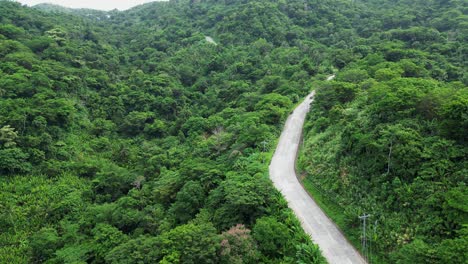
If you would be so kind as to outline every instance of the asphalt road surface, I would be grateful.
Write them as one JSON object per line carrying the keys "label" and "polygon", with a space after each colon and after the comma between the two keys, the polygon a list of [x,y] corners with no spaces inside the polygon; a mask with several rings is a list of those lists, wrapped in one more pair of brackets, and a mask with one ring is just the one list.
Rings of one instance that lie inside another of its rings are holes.
{"label": "asphalt road surface", "polygon": [[294,111],[288,118],[282,133],[277,147],[269,167],[270,177],[276,187],[283,195],[288,202],[289,207],[293,210],[301,222],[303,229],[311,236],[313,241],[320,247],[323,255],[330,264],[365,263],[365,261],[352,245],[348,242],[336,226],[325,214],[303,188],[296,177],[295,166],[296,157],[301,139],[302,129],[306,115],[313,100],[314,91],[306,97],[306,98]]}

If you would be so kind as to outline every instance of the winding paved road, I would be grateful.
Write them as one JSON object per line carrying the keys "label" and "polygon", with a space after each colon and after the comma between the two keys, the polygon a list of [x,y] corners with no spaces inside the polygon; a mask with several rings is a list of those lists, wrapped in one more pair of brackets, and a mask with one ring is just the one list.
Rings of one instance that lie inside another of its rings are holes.
{"label": "winding paved road", "polygon": [[304,230],[311,236],[313,241],[320,247],[323,255],[330,264],[343,264],[366,263],[359,253],[354,248],[345,238],[335,225],[325,214],[303,188],[297,178],[295,171],[295,165],[296,157],[301,139],[303,124],[310,105],[312,103],[315,92],[311,92],[306,98],[294,111],[288,118],[281,136],[277,147],[269,167],[270,176],[276,188],[281,192],[288,202],[289,207],[293,210],[301,222]]}

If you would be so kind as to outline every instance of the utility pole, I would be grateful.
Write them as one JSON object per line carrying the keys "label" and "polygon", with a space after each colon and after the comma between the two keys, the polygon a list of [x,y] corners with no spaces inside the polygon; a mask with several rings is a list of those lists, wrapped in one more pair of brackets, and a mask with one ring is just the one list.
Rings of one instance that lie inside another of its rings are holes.
{"label": "utility pole", "polygon": [[263,152],[262,159],[262,163],[265,163],[265,158],[264,154],[266,150],[266,146],[268,143],[268,142],[264,140],[264,141],[261,142],[261,143],[263,146]]}
{"label": "utility pole", "polygon": [[367,243],[366,225],[367,219],[368,218],[372,215],[369,214],[364,214],[358,217],[360,218],[363,223],[363,227],[362,232],[361,241],[363,256],[367,263],[369,260],[369,255]]}
{"label": "utility pole", "polygon": [[369,256],[368,263],[371,263],[372,247],[372,240],[376,239],[377,229],[378,224],[378,220],[375,220],[373,231],[373,234],[369,240]]}

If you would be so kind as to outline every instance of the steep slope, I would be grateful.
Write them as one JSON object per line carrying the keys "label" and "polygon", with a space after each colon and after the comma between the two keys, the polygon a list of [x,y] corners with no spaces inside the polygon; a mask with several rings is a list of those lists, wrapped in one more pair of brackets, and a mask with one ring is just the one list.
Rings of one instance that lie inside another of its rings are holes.
{"label": "steep slope", "polygon": [[[424,116],[425,125],[407,131],[444,137],[453,151],[441,164],[448,172],[459,171],[448,183],[435,181],[430,190],[440,198],[446,190],[439,186],[450,186],[446,200],[435,199],[425,207],[416,204],[406,211],[415,210],[423,221],[426,212],[447,213],[449,221],[437,217],[437,225],[424,225],[424,231],[416,230],[412,224],[400,228],[396,223],[406,218],[395,217],[378,235],[387,238],[378,251],[383,257],[394,251],[396,260],[406,261],[407,252],[415,252],[422,261],[430,257],[436,244],[447,248],[444,258],[460,254],[455,250],[464,238],[462,229],[465,186],[461,183],[453,190],[454,181],[463,182],[464,126],[466,78],[466,3],[462,1],[314,1],[175,0],[144,5],[124,12],[110,11],[100,20],[76,11],[71,14],[51,13],[23,7],[10,1],[0,1],[0,230],[0,262],[13,263],[49,262],[132,263],[136,262],[255,263],[321,263],[320,255],[267,177],[268,142],[274,142],[279,135],[282,123],[294,104],[309,92],[314,79],[322,79],[334,69],[341,69],[338,80],[353,84],[329,84],[332,88],[318,90],[314,116],[322,120],[313,123],[319,130],[345,122],[377,128],[382,118],[403,119]],[[331,160],[316,159],[331,168],[343,160],[332,160],[355,151],[363,165],[369,165],[353,140],[346,140],[338,156],[324,155]],[[400,168],[391,165],[390,173],[401,171],[410,180],[421,163],[408,159]],[[350,207],[347,229],[352,235],[358,228],[355,211]],[[406,103],[405,87],[418,87],[414,105]],[[387,153],[377,131],[371,141],[377,140],[378,158]],[[394,104],[379,100],[392,93],[399,109],[392,111]],[[395,183],[386,189],[413,190],[395,179]],[[325,188],[340,198],[346,197],[331,184]],[[348,108],[361,91],[364,102]],[[376,170],[364,173],[380,172],[383,162],[378,159]],[[440,151],[435,148],[423,155],[431,157]],[[204,37],[211,36],[219,45],[208,43]],[[393,201],[389,212],[395,212],[399,203]],[[434,236],[427,230],[435,226],[438,233]],[[376,183],[364,191],[378,190]],[[361,114],[367,103],[373,107]],[[370,119],[368,124],[358,117]]]}
{"label": "steep slope", "polygon": [[[319,251],[302,230],[297,220],[268,180],[264,154],[259,148],[261,141],[273,141],[280,130],[279,123],[284,119],[292,104],[306,90],[300,84],[310,79],[309,72],[292,78],[279,64],[287,61],[284,54],[292,49],[276,47],[266,41],[259,41],[257,46],[221,47],[206,42],[203,34],[183,25],[189,22],[149,25],[125,19],[132,12],[115,12],[109,20],[97,22],[79,15],[41,12],[2,0],[0,7],[0,88],[2,99],[0,103],[0,197],[0,245],[0,262],[11,263],[49,262],[132,263],[138,262],[149,263],[177,260],[181,263],[296,262],[323,263]],[[277,86],[275,81],[294,83],[293,87]],[[264,80],[268,70],[275,75],[274,81]],[[291,67],[302,68],[301,62],[291,59]],[[182,5],[169,9],[176,14]],[[269,60],[262,59],[266,55],[272,56]],[[153,31],[152,26],[164,28]],[[167,4],[154,4],[164,8]]]}
{"label": "steep slope", "polygon": [[356,244],[363,240],[362,223],[357,216],[369,213],[366,241],[371,246],[366,249],[376,261],[387,263],[466,263],[467,239],[466,228],[468,209],[462,205],[467,203],[467,149],[466,141],[468,99],[466,73],[466,30],[462,29],[467,22],[466,3],[458,1],[400,1],[392,8],[389,1],[369,1],[370,7],[382,6],[382,21],[385,31],[381,35],[381,42],[371,41],[368,51],[355,47],[361,55],[353,59],[338,72],[336,80],[330,83],[318,83],[317,95],[305,131],[305,146],[300,156],[301,173],[306,175],[304,183],[330,215]]}

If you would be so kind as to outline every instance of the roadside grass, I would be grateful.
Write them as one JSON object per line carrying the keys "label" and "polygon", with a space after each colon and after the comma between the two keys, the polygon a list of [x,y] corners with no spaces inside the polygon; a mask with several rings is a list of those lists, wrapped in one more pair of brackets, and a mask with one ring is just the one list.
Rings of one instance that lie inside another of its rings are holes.
{"label": "roadside grass", "polygon": [[[344,212],[344,208],[331,199],[326,195],[322,191],[316,187],[308,177],[300,177],[299,181],[304,188],[324,212],[336,225],[351,244],[362,254],[360,231],[361,231],[360,227],[352,229],[349,229],[346,223],[346,216]],[[382,256],[377,255],[371,250],[369,257],[369,263],[376,264],[384,264],[389,263],[382,259]],[[299,173],[298,175],[304,175]]]}
{"label": "roadside grass", "polygon": [[335,203],[330,200],[317,189],[307,177],[300,181],[308,193],[312,196],[314,200],[326,214],[341,230],[345,225],[345,215],[342,213],[343,209]]}

